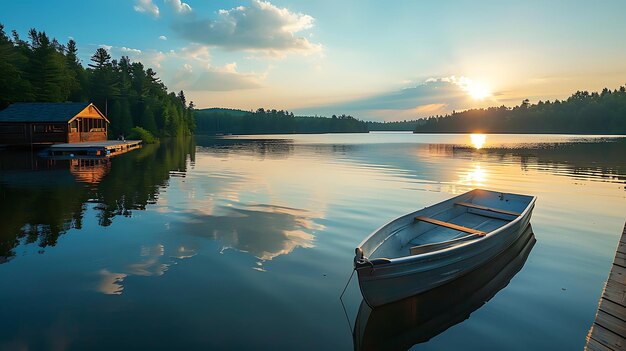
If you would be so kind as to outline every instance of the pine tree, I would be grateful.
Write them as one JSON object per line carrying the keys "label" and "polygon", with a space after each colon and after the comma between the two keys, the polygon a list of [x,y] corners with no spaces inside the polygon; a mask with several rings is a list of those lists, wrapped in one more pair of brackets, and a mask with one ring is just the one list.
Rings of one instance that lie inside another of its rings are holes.
{"label": "pine tree", "polygon": [[112,100],[119,95],[118,84],[115,78],[111,58],[107,51],[103,48],[98,48],[91,58],[92,63],[88,64],[91,72],[89,81],[90,89],[90,100],[93,102],[99,107],[101,111],[106,111],[109,99]]}
{"label": "pine tree", "polygon": [[2,72],[0,75],[0,109],[2,109],[12,102],[23,101],[28,101],[32,99],[31,87],[27,80],[24,79],[24,73],[21,68],[27,60],[14,46],[11,40],[4,31],[4,26],[0,23],[0,72]]}
{"label": "pine tree", "polygon": [[68,73],[69,97],[69,101],[82,101],[85,99],[83,87],[87,84],[84,70],[77,56],[77,50],[76,43],[73,39],[69,40],[65,49],[65,60]]}
{"label": "pine tree", "polygon": [[186,108],[186,98],[183,90],[181,90],[178,95],[178,97],[182,103],[184,108],[185,106]]}
{"label": "pine tree", "polygon": [[33,87],[35,100],[48,102],[65,101],[69,95],[68,75],[64,60],[63,54],[57,50],[59,49],[57,45],[49,39],[45,32],[39,32],[34,28],[29,31],[29,35],[32,50],[29,62],[29,67],[28,71],[29,79]]}

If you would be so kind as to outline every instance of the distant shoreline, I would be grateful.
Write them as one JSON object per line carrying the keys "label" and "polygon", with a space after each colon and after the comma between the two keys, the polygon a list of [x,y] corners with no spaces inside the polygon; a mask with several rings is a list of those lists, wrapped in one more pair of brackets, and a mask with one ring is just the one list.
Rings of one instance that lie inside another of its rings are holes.
{"label": "distant shoreline", "polygon": [[590,134],[567,132],[558,133],[552,132],[430,132],[412,131],[411,134],[474,134],[497,135],[560,135],[583,136],[599,136],[626,137],[626,134]]}
{"label": "distant shoreline", "polygon": [[567,136],[582,136],[605,137],[626,137],[626,134],[591,134],[569,133],[526,133],[504,132],[482,133],[474,132],[426,132],[404,131],[369,131],[367,132],[326,132],[296,133],[248,133],[250,134],[242,133],[226,133],[222,134],[206,133],[197,133],[193,136],[217,137],[231,136],[278,135],[315,135],[338,134],[402,134],[411,135],[415,134],[428,135],[462,135],[464,134],[469,135],[473,134],[496,135],[544,135]]}

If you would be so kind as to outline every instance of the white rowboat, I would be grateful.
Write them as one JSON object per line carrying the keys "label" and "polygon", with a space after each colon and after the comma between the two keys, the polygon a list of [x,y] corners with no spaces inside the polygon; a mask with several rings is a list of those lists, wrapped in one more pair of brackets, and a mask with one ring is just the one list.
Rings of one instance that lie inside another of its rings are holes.
{"label": "white rowboat", "polygon": [[408,350],[415,344],[426,342],[451,327],[469,318],[474,311],[480,308],[499,292],[506,287],[513,278],[523,267],[536,241],[530,224],[519,239],[508,248],[489,262],[467,274],[448,283],[415,296],[372,309],[363,301],[360,306],[355,322],[354,335],[354,351],[380,350]]}
{"label": "white rowboat", "polygon": [[536,197],[477,189],[434,205],[402,216],[381,227],[366,238],[355,250],[354,263],[363,297],[367,304],[374,307],[400,300],[434,288],[451,281],[483,265],[505,250],[519,238],[529,223]]}

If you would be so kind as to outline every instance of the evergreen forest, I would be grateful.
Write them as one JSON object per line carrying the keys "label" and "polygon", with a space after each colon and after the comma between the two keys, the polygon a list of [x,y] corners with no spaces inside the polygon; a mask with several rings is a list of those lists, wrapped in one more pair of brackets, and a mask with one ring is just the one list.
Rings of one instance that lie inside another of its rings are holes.
{"label": "evergreen forest", "polygon": [[420,119],[414,130],[415,133],[551,133],[592,134],[626,134],[626,87],[622,86],[617,89],[612,90],[605,88],[600,92],[579,91],[562,101],[541,101],[532,105],[527,98],[520,104],[511,108],[505,106],[466,110],[462,112],[456,112],[443,116],[436,116]]}
{"label": "evergreen forest", "polygon": [[348,115],[334,115],[330,118],[324,117],[294,116],[293,112],[282,110],[260,108],[253,112],[238,110],[211,108],[212,109],[196,110],[195,112],[197,127],[197,133],[202,134],[291,134],[298,133],[302,134],[309,133],[368,133],[367,123]]}
{"label": "evergreen forest", "polygon": [[126,55],[114,60],[106,49],[98,48],[92,56],[89,63],[84,67],[78,57],[77,43],[70,39],[65,45],[43,32],[32,29],[28,32],[28,39],[24,41],[16,31],[12,31],[10,36],[4,31],[4,26],[0,23],[0,96],[0,109],[6,108],[10,104],[16,102],[92,102],[110,119],[109,138],[115,138],[120,134],[129,134],[134,127],[140,127],[157,136],[170,137],[192,134],[194,130],[193,102],[187,103],[183,90],[178,93],[170,92],[152,68],[147,68],[140,62],[132,62]]}

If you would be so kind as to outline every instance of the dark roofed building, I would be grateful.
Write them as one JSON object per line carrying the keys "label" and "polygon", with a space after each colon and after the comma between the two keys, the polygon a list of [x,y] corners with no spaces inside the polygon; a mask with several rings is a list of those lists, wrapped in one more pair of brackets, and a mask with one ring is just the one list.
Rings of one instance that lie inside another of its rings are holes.
{"label": "dark roofed building", "polygon": [[67,143],[91,141],[102,141],[107,140],[107,130],[109,121],[93,104],[87,103],[15,103],[0,112],[0,144],[9,145],[21,145]]}

